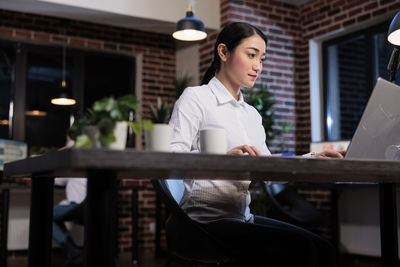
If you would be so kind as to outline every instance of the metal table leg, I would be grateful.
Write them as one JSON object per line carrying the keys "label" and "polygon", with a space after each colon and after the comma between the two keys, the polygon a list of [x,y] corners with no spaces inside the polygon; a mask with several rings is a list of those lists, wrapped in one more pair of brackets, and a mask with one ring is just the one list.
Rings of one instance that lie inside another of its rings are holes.
{"label": "metal table leg", "polygon": [[395,267],[399,266],[398,249],[397,224],[396,196],[396,184],[390,183],[379,183],[380,209],[380,221],[381,243],[381,248],[383,267]]}
{"label": "metal table leg", "polygon": [[133,187],[132,190],[132,197],[131,201],[132,211],[132,264],[134,265],[138,265],[139,261],[138,240],[138,230],[139,232],[138,225],[138,189]]}
{"label": "metal table leg", "polygon": [[53,194],[54,178],[40,177],[32,176],[31,193],[30,214],[29,233],[29,240],[28,263],[28,267],[35,267],[39,266],[44,267],[51,267],[51,256],[52,234],[53,199]]}
{"label": "metal table leg", "polygon": [[157,194],[156,195],[156,227],[155,232],[156,230],[155,237],[155,254],[158,259],[161,255],[161,213],[161,201]]}
{"label": "metal table leg", "polygon": [[85,226],[85,257],[84,262],[86,267],[116,267],[116,251],[117,233],[116,229],[117,223],[117,184],[116,173],[112,171],[89,171],[88,174],[86,215]]}
{"label": "metal table leg", "polygon": [[9,189],[3,189],[2,192],[2,222],[1,233],[1,237],[0,266],[6,267],[7,265],[7,242],[8,236],[7,238],[8,232],[8,226],[9,206]]}

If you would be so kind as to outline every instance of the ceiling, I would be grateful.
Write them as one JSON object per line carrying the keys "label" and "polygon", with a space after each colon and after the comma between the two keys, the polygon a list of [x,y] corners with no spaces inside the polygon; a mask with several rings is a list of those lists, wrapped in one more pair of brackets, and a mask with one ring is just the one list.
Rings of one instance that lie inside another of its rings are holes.
{"label": "ceiling", "polygon": [[[0,9],[12,10],[13,11],[31,13],[49,16],[78,20],[102,24],[106,23],[108,25],[142,30],[146,31],[164,33],[172,33],[175,27],[175,23],[172,22],[141,18],[119,14],[84,8],[64,5],[38,0],[0,0]],[[280,0],[280,1],[298,6],[311,0]]]}
{"label": "ceiling", "polygon": [[176,23],[173,23],[151,19],[146,19],[119,14],[84,8],[64,5],[41,1],[33,0],[0,0],[0,9],[4,9],[13,11],[31,13],[41,15],[56,17],[89,22],[134,29],[138,29],[152,32],[169,33],[173,32]]}

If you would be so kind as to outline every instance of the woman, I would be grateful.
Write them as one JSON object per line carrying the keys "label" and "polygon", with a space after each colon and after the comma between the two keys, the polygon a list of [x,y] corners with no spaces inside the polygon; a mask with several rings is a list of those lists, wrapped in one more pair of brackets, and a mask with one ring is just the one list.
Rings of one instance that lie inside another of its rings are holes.
{"label": "woman", "polygon": [[[202,86],[187,88],[176,103],[170,122],[173,129],[173,135],[170,150],[186,152],[197,150],[197,142],[200,130],[208,128],[224,128],[227,132],[228,150],[227,154],[246,154],[254,156],[271,155],[265,143],[265,134],[261,121],[261,117],[253,107],[245,103],[240,88],[245,87],[253,87],[255,82],[261,71],[265,55],[267,39],[261,31],[250,24],[238,22],[226,26],[220,33],[215,44],[214,59],[203,79]],[[291,225],[266,218],[252,215],[249,210],[250,196],[248,189],[250,181],[192,180],[185,180],[185,191],[180,204],[183,210],[194,220],[202,224],[211,232],[245,255],[250,265],[264,265],[270,262],[277,262],[286,266],[329,266],[333,262],[334,254],[328,242],[319,237],[300,228]],[[319,155],[342,157],[341,153],[330,151]]]}

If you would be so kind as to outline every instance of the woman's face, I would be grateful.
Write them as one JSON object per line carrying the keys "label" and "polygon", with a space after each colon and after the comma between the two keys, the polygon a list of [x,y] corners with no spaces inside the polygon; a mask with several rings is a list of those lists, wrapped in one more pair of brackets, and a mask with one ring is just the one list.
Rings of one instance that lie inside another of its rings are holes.
{"label": "woman's face", "polygon": [[226,69],[226,73],[229,77],[230,83],[237,87],[243,86],[244,87],[253,87],[256,80],[262,70],[262,64],[265,57],[265,42],[258,34],[254,34],[254,35],[243,40],[236,48],[232,53],[228,53],[227,60],[225,65]]}

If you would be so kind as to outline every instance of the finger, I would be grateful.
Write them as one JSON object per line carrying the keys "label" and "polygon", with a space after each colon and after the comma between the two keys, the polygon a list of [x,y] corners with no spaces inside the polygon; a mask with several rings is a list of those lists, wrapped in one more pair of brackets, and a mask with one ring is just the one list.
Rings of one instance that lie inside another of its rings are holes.
{"label": "finger", "polygon": [[246,145],[244,145],[243,148],[244,151],[242,152],[246,152],[250,155],[255,156],[256,154],[250,146]]}
{"label": "finger", "polygon": [[239,155],[243,154],[243,151],[241,149],[237,148],[234,148],[232,149],[226,153],[230,155],[236,154],[240,154]]}
{"label": "finger", "polygon": [[251,147],[255,153],[255,154],[259,156],[260,155],[262,155],[260,151],[254,146],[251,146]]}
{"label": "finger", "polygon": [[323,152],[327,157],[336,158],[343,158],[343,155],[337,151],[333,150],[327,150]]}
{"label": "finger", "polygon": [[346,155],[347,150],[345,149],[341,149],[343,150],[337,151],[344,156]]}

